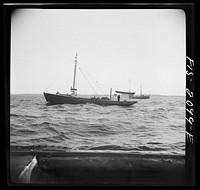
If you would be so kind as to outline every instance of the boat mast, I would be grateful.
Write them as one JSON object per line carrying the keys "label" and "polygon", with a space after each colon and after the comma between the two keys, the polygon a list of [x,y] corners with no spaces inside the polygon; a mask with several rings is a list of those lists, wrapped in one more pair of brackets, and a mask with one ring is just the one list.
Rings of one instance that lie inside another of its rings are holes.
{"label": "boat mast", "polygon": [[77,54],[76,52],[75,61],[74,73],[73,82],[73,87],[71,87],[71,89],[72,95],[76,95],[75,91],[77,91],[77,89],[75,87],[76,71],[77,65]]}

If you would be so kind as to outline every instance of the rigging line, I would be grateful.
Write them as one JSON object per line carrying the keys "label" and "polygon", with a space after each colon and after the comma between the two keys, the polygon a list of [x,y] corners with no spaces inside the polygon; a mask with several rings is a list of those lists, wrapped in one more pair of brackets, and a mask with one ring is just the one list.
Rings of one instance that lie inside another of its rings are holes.
{"label": "rigging line", "polygon": [[90,74],[86,72],[83,73],[86,73],[88,75],[94,84],[95,86],[96,84],[96,86],[101,92],[104,96],[107,96],[103,90],[101,88],[99,84],[98,86],[98,82],[92,78]]}
{"label": "rigging line", "polygon": [[[63,73],[66,72],[64,68],[62,71],[62,72],[59,73],[50,84],[48,87],[43,90],[45,91],[50,88],[53,84],[54,82],[55,84],[56,79],[57,79],[62,76],[63,76]],[[73,64],[74,64],[74,63],[73,62]],[[77,85],[77,82],[76,83]]]}
{"label": "rigging line", "polygon": [[64,72],[63,70],[62,73],[58,74],[47,88],[44,89],[44,91],[45,91],[50,88],[53,84],[54,82],[55,84],[56,78],[57,80],[60,76],[61,77]]}
{"label": "rigging line", "polygon": [[95,93],[97,95],[98,95],[90,83],[87,79],[85,75],[81,69],[79,68],[81,67],[78,67],[81,72],[88,83]]}
{"label": "rigging line", "polygon": [[102,92],[105,97],[106,95],[102,89],[101,88],[99,84],[98,86],[98,82],[95,80],[86,72],[89,77],[90,77],[93,82],[98,88],[101,92],[101,94]]}

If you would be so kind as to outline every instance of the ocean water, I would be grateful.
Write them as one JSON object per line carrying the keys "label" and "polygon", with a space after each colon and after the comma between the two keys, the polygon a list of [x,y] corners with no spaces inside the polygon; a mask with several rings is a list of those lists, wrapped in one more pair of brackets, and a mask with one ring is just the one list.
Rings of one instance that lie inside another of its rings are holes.
{"label": "ocean water", "polygon": [[140,100],[135,104],[129,107],[113,106],[102,106],[93,104],[73,105],[68,104],[58,105],[47,105],[43,94],[39,95],[11,95],[10,102],[10,143],[11,149],[17,149],[43,151],[47,150],[54,151],[81,151],[114,152],[128,152],[142,154],[162,154],[185,155],[185,97],[177,96],[152,96],[148,99]]}

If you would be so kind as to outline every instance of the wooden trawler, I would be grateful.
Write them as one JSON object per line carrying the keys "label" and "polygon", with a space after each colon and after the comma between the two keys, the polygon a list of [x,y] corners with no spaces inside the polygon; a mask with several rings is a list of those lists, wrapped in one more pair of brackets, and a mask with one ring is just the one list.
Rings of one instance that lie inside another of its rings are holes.
{"label": "wooden trawler", "polygon": [[136,101],[129,101],[123,100],[125,101],[116,100],[112,100],[111,95],[112,91],[110,91],[110,98],[106,97],[98,98],[100,97],[94,97],[88,98],[78,97],[77,94],[77,90],[75,86],[76,75],[77,63],[77,55],[76,53],[75,59],[75,63],[73,81],[73,85],[71,88],[71,94],[62,94],[58,92],[55,94],[44,92],[44,96],[48,104],[80,104],[91,103],[104,106],[108,105],[126,106],[130,106],[136,103],[138,102]]}

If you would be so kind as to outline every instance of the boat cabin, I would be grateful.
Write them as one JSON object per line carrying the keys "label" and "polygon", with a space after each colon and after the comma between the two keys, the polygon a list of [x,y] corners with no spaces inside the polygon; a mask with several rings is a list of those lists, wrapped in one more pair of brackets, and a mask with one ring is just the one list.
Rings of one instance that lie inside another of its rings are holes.
{"label": "boat cabin", "polygon": [[118,100],[118,96],[120,96],[120,101],[130,101],[133,97],[135,93],[136,92],[132,92],[118,91],[114,91],[118,94],[114,94],[114,98],[117,100]]}

